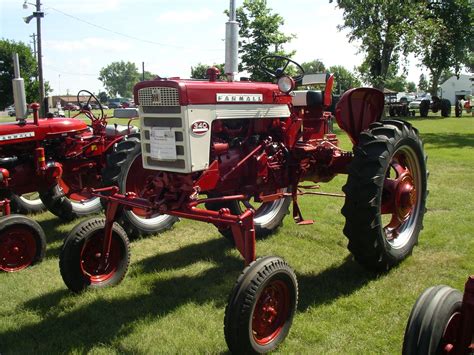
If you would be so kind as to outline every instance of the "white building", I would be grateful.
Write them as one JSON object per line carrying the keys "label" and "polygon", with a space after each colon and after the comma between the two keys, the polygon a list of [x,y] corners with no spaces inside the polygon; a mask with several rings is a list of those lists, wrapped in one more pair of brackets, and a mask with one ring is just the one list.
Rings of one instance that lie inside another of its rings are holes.
{"label": "white building", "polygon": [[470,96],[474,95],[474,75],[470,74],[460,74],[459,79],[455,76],[450,77],[450,78],[440,85],[440,95],[442,98],[449,99],[452,105],[454,105],[457,97],[469,95]]}

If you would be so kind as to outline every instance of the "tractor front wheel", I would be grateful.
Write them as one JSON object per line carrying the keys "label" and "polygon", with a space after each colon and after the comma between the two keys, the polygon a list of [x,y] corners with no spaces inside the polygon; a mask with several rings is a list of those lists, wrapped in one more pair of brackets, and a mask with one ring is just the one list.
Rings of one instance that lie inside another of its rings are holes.
{"label": "tractor front wheel", "polygon": [[46,240],[44,232],[40,225],[33,220],[25,216],[12,214],[0,218],[0,271],[11,272],[18,271],[40,262],[44,257],[46,246]]}
{"label": "tractor front wheel", "polygon": [[451,114],[451,102],[447,99],[443,99],[440,101],[441,111],[441,116],[444,117],[449,117]]}
{"label": "tractor front wheel", "polygon": [[428,116],[428,112],[430,107],[430,100],[426,100],[425,98],[425,100],[421,100],[419,107],[420,118],[421,117],[426,117]]}
{"label": "tractor front wheel", "polygon": [[[134,136],[132,140],[129,138],[117,144],[113,153],[107,158],[107,166],[104,173],[104,185],[118,185],[121,193],[130,192],[135,192],[140,198],[146,185],[147,177],[156,175],[157,171],[144,169],[142,164],[141,147],[139,136]],[[178,220],[178,218],[170,215],[161,215],[147,216],[143,210],[137,209],[128,210],[124,209],[121,215],[121,223],[129,234],[134,237],[162,232],[172,227]]]}
{"label": "tractor front wheel", "polygon": [[59,263],[61,275],[67,287],[72,291],[77,293],[89,288],[100,288],[117,285],[121,282],[127,271],[130,260],[130,247],[128,238],[125,232],[118,224],[114,222],[112,230],[112,237],[110,247],[109,255],[104,257],[105,219],[99,218],[92,218],[77,225],[70,233],[65,240],[60,254]]}
{"label": "tractor front wheel", "polygon": [[232,353],[264,353],[275,349],[288,335],[297,306],[298,292],[298,286],[296,277],[293,271],[285,261],[277,257],[265,257],[257,260],[248,265],[239,277],[230,295],[228,304],[225,311],[224,328],[226,343]]}
{"label": "tractor front wheel", "polygon": [[421,141],[416,130],[409,123],[399,120],[385,120],[373,124],[361,134],[359,144],[354,149],[354,157],[349,169],[347,182],[343,188],[346,196],[342,212],[346,220],[344,232],[349,241],[348,248],[358,262],[367,268],[376,271],[385,271],[411,254],[413,248],[417,243],[423,220],[427,190],[427,180],[426,159]]}
{"label": "tractor front wheel", "polygon": [[[462,300],[462,295],[459,291],[447,286],[435,286],[424,291],[418,299],[412,309],[405,332],[402,352],[404,355],[413,354],[443,354],[448,353],[452,346],[456,341],[460,324]],[[458,353],[463,353],[462,349],[458,349]]]}

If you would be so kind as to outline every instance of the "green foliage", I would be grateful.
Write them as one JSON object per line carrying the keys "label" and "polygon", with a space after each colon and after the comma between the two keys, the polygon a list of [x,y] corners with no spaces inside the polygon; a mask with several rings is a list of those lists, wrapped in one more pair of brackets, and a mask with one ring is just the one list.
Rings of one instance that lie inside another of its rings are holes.
{"label": "green foliage", "polygon": [[400,53],[407,54],[411,47],[413,39],[413,28],[412,24],[418,7],[418,2],[398,1],[368,1],[336,0],[338,7],[343,10],[344,23],[339,28],[349,28],[349,41],[359,40],[361,51],[365,53],[364,61],[359,69],[365,81],[378,88],[383,90],[390,64],[397,64]]}
{"label": "green foliage", "polygon": [[340,94],[341,94],[349,89],[361,86],[361,83],[354,73],[351,72],[342,66],[333,66],[329,68],[329,72],[334,74],[335,79],[334,84],[334,90]]}
{"label": "green foliage", "polygon": [[474,48],[474,8],[469,0],[452,0],[448,1],[427,1],[427,5],[421,8],[419,20],[415,23],[416,33],[416,54],[421,60],[422,64],[428,68],[431,78],[431,84],[429,90],[432,95],[436,95],[441,82],[441,77],[445,71],[451,70],[458,74],[463,64],[468,64]]}
{"label": "green foliage", "polygon": [[145,81],[150,80],[152,80],[160,76],[156,75],[158,74],[154,74],[150,72],[145,70],[143,74],[142,72],[140,75],[140,80],[143,80],[143,76]]}
{"label": "green foliage", "polygon": [[398,92],[402,92],[406,90],[407,84],[406,78],[403,74],[398,76],[393,76],[387,79],[385,83],[385,88]]}
{"label": "green foliage", "polygon": [[317,59],[314,60],[309,62],[305,62],[301,64],[301,65],[304,70],[306,75],[307,74],[322,73],[326,71],[325,65],[324,64],[321,60]]}
{"label": "green foliage", "polygon": [[423,92],[427,92],[429,87],[429,83],[425,75],[423,74],[421,74],[419,79],[418,88],[419,90]]}
{"label": "green foliage", "polygon": [[[13,103],[13,93],[12,80],[14,77],[13,54],[18,52],[20,68],[20,75],[24,80],[27,103],[36,102],[39,100],[39,89],[38,84],[35,80],[37,73],[37,62],[29,46],[28,46],[22,42],[18,42],[7,40],[0,40],[0,61],[4,62],[0,66],[0,108],[3,108]],[[49,86],[45,82],[45,89],[49,90]],[[46,94],[48,91],[44,90]]]}
{"label": "green foliage", "polygon": [[408,92],[412,92],[410,93],[416,92],[416,83],[414,82],[407,82],[406,87],[406,91]]}
{"label": "green foliage", "polygon": [[280,31],[280,26],[284,25],[284,20],[282,16],[272,13],[272,9],[268,8],[266,0],[244,0],[243,5],[237,9],[237,20],[240,25],[239,36],[240,34],[239,47],[239,52],[241,56],[241,63],[239,66],[239,71],[246,71],[250,73],[250,78],[255,81],[270,81],[274,79],[271,76],[261,71],[258,65],[260,59],[266,55],[273,54],[290,57],[295,53],[293,52],[284,52],[283,45],[295,37],[295,35],[286,35]]}
{"label": "green foliage", "polygon": [[106,92],[102,91],[98,93],[98,98],[101,103],[107,103],[109,98]]}
{"label": "green foliage", "polygon": [[132,95],[133,86],[140,80],[140,75],[135,64],[131,62],[119,61],[121,62],[114,62],[101,69],[99,78],[102,82],[108,93],[112,97],[118,96],[123,97],[131,97]]}
{"label": "green foliage", "polygon": [[220,73],[221,76],[225,75],[224,64],[215,64],[211,65],[199,63],[195,66],[191,68],[191,78],[198,79],[206,79],[208,78],[207,74],[207,70],[211,67],[215,67],[219,69]]}

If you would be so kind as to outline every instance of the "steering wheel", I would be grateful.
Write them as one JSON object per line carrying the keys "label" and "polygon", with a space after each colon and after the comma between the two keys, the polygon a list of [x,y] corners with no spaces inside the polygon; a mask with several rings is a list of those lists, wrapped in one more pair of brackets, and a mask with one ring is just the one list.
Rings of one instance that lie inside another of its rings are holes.
{"label": "steering wheel", "polygon": [[[104,111],[102,106],[99,100],[94,94],[87,90],[80,90],[77,95],[77,99],[78,103],[81,107],[80,108],[80,112],[84,113],[92,121],[93,121],[97,120],[102,121],[104,117]],[[101,112],[100,113],[99,117],[95,117],[92,113],[91,111],[91,107],[90,103],[93,98],[98,104]],[[88,100],[85,104],[81,106],[80,101],[80,93],[84,93],[89,96]]]}
{"label": "steering wheel", "polygon": [[[300,74],[292,77],[295,82],[299,81],[303,78],[304,74],[304,70],[301,65],[291,59],[287,57],[276,55],[266,55],[259,60],[258,64],[263,71],[269,75],[278,79],[284,75],[286,69],[290,63],[294,64],[297,68],[299,70]],[[277,68],[269,67],[267,62],[269,59],[283,61],[286,63],[281,67]]]}

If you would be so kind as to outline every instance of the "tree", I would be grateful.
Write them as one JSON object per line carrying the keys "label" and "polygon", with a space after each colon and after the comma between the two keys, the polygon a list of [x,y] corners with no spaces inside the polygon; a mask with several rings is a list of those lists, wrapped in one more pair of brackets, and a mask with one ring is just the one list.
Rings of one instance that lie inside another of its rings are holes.
{"label": "tree", "polygon": [[406,86],[406,91],[411,93],[416,92],[416,86],[415,82],[408,82]]}
{"label": "tree", "polygon": [[98,98],[100,102],[100,103],[104,103],[108,102],[108,96],[106,92],[102,91],[101,90],[98,94]]}
{"label": "tree", "polygon": [[459,73],[462,66],[469,62],[469,56],[472,55],[473,48],[474,28],[473,24],[474,18],[474,7],[470,4],[470,0],[459,0],[441,1],[427,0],[427,6],[422,7],[420,19],[416,24],[416,54],[420,58],[422,63],[430,71],[431,84],[429,90],[432,95],[437,95],[438,87],[442,76],[444,72],[452,70],[455,74]]}
{"label": "tree", "polygon": [[[6,40],[0,40],[0,62],[3,62],[0,67],[0,108],[4,108],[14,102],[13,93],[12,81],[14,77],[13,56],[14,53],[18,53],[20,69],[20,74],[24,81],[26,97],[27,103],[38,102],[39,98],[39,88],[38,83],[35,79],[38,67],[36,60],[30,48],[22,42],[18,42]],[[51,91],[48,82],[45,82],[45,96]]]}
{"label": "tree", "polygon": [[121,61],[119,62],[114,62],[101,69],[99,78],[97,79],[101,80],[109,95],[109,96],[114,97],[118,95],[121,97],[131,97],[132,95],[133,86],[140,80],[140,76],[138,69],[134,63]]}
{"label": "tree", "polygon": [[211,65],[199,63],[195,66],[191,68],[191,78],[198,79],[207,79],[207,71],[210,67],[214,67],[218,68],[221,74],[221,75],[225,75],[224,70],[224,64],[215,64]]}
{"label": "tree", "polygon": [[238,8],[236,14],[237,20],[240,25],[239,36],[240,34],[239,47],[239,52],[241,55],[241,63],[239,66],[239,71],[246,71],[250,73],[251,80],[260,81],[270,81],[274,78],[260,70],[258,63],[261,58],[269,54],[274,54],[291,57],[295,52],[285,52],[283,48],[284,44],[289,42],[296,35],[286,35],[280,31],[280,27],[284,24],[283,18],[279,15],[271,12],[273,9],[267,8],[267,0],[244,0],[243,6]]}
{"label": "tree", "polygon": [[333,66],[329,68],[329,72],[334,74],[335,79],[334,84],[334,89],[340,94],[341,94],[349,89],[361,86],[361,81],[356,77],[357,76],[342,66]]}
{"label": "tree", "polygon": [[310,62],[305,62],[301,64],[301,65],[305,72],[307,74],[322,73],[326,71],[325,65],[324,64],[321,60],[317,59],[314,60]]}
{"label": "tree", "polygon": [[419,2],[399,1],[368,1],[336,0],[338,7],[343,10],[344,23],[338,29],[349,28],[349,41],[359,40],[361,51],[365,53],[365,59],[360,69],[369,83],[383,90],[390,64],[397,63],[400,53],[407,54],[411,48],[414,35],[412,25],[418,6],[420,6]]}
{"label": "tree", "polygon": [[418,88],[421,92],[427,92],[429,87],[429,83],[424,74],[421,74],[419,79]]}

